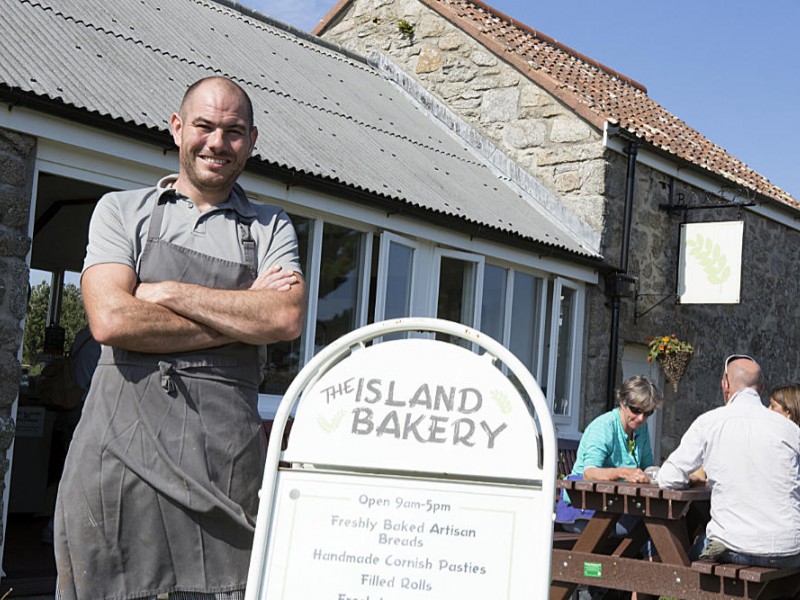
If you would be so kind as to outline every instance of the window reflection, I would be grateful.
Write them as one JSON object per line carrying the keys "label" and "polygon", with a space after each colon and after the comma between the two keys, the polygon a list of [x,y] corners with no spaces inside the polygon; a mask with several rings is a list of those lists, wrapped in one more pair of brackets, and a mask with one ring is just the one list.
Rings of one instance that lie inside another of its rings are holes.
{"label": "window reflection", "polygon": [[541,279],[525,273],[515,272],[513,294],[511,334],[509,348],[514,354],[532,373],[541,387],[545,389],[547,384],[543,381],[540,367],[542,343],[541,321],[542,301],[541,287],[543,283]]}
{"label": "window reflection", "polygon": [[392,241],[389,247],[388,268],[384,312],[384,319],[400,318],[410,316],[410,308],[413,258],[414,252],[412,248]]}
{"label": "window reflection", "polygon": [[[298,373],[301,365],[303,352],[303,342],[302,337],[292,341],[283,341],[269,345],[267,349],[267,360],[265,377],[259,390],[260,393],[282,395]],[[308,262],[312,224],[312,220],[304,217],[290,215],[297,234],[298,240],[300,262],[306,282],[309,278]]]}
{"label": "window reflection", "polygon": [[561,287],[560,306],[558,326],[558,349],[556,365],[555,393],[553,403],[553,413],[559,415],[569,415],[570,406],[569,399],[571,395],[571,378],[573,359],[573,339],[574,305],[575,291],[566,287]]}
{"label": "window reflection", "polygon": [[316,353],[333,341],[357,328],[360,324],[357,320],[359,306],[361,265],[363,258],[363,233],[343,226],[326,223],[323,229],[322,252],[319,279],[317,314],[314,345]]}
{"label": "window reflection", "polygon": [[485,264],[482,298],[481,315],[481,330],[494,339],[502,343],[504,334],[506,294],[507,270],[498,266]]}
{"label": "window reflection", "polygon": [[[475,275],[475,264],[470,262],[450,257],[442,256],[440,264],[439,287],[437,306],[437,317],[470,326],[474,325]],[[445,334],[437,334],[437,339],[449,341],[468,347],[469,343],[462,339],[454,339],[450,336]]]}

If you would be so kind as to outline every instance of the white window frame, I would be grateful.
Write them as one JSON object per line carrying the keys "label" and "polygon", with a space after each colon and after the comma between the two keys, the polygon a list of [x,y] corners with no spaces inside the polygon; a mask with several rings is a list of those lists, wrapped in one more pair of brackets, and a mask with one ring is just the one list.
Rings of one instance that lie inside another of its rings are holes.
{"label": "white window frame", "polygon": [[376,322],[383,320],[385,316],[385,307],[388,281],[389,255],[392,243],[412,249],[412,253],[409,298],[409,316],[414,315],[417,308],[418,301],[416,291],[417,285],[419,253],[420,246],[418,242],[388,231],[384,231],[380,233],[379,254],[379,260],[376,281],[376,295],[374,317]]}
{"label": "white window frame", "polygon": [[[550,346],[547,389],[547,399],[555,425],[563,431],[576,432],[578,423],[580,392],[580,382],[575,379],[576,374],[580,374],[581,357],[583,353],[584,301],[584,288],[566,279],[557,277],[553,281],[553,289],[551,313],[553,317],[550,334]],[[557,361],[560,325],[558,318],[561,312],[561,292],[563,288],[572,290],[574,294],[571,316],[573,324],[571,335],[572,353],[566,371],[569,388],[568,394],[569,408],[568,413],[564,415],[556,415],[553,411],[556,389]]]}
{"label": "white window frame", "polygon": [[474,299],[473,306],[472,323],[462,323],[475,329],[480,329],[480,322],[482,302],[483,272],[486,257],[478,254],[437,247],[434,251],[433,267],[431,271],[429,288],[431,292],[428,299],[428,304],[434,317],[438,317],[438,304],[439,286],[442,258],[451,258],[475,264],[475,277],[472,289]]}

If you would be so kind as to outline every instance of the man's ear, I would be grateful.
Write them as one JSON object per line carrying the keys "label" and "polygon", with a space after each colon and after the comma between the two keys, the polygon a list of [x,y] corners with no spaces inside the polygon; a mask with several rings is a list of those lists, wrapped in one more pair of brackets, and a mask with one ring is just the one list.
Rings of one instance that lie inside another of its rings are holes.
{"label": "man's ear", "polygon": [[258,137],[258,128],[255,126],[253,126],[250,132],[250,142],[251,146],[250,149],[250,153],[251,155],[253,151]]}
{"label": "man's ear", "polygon": [[173,139],[176,146],[180,147],[181,141],[182,119],[178,113],[173,113],[170,118],[169,124]]}

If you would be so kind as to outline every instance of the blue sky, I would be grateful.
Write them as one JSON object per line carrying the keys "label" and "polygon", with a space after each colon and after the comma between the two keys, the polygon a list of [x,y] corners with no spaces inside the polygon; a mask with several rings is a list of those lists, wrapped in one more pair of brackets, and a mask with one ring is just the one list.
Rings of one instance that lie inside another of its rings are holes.
{"label": "blue sky", "polygon": [[[650,96],[675,115],[800,200],[800,121],[795,113],[800,100],[800,0],[660,0],[560,0],[554,3],[529,0],[489,0],[488,4],[532,28],[646,85]],[[308,32],[337,0],[245,0],[241,3]]]}

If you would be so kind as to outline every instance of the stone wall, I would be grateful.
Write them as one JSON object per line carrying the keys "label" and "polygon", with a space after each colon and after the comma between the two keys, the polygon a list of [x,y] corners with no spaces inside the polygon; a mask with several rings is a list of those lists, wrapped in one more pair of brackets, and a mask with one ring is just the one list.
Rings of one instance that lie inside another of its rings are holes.
{"label": "stone wall", "polygon": [[[9,451],[14,435],[14,424],[11,418],[11,408],[17,396],[21,373],[21,367],[17,357],[22,344],[23,333],[21,325],[26,309],[29,273],[25,258],[31,245],[28,235],[29,214],[36,148],[36,139],[4,129],[0,129],[0,501],[5,493],[4,481],[9,468]],[[0,532],[5,530],[0,523]],[[0,516],[4,509],[0,505]]]}
{"label": "stone wall", "polygon": [[[628,157],[604,148],[600,133],[539,87],[417,0],[354,0],[343,16],[329,27],[323,37],[368,56],[374,49],[387,55],[462,118],[497,145],[602,236],[602,252],[609,265],[620,265]],[[677,305],[675,297],[681,216],[672,216],[658,207],[668,202],[670,177],[638,162],[636,169],[634,204],[628,272],[638,278],[637,290],[641,297],[622,300],[618,354],[621,359],[625,345],[644,345],[647,337],[673,333],[692,342],[697,351],[676,394],[667,384],[662,419],[662,456],[669,454],[695,416],[721,403],[720,380],[722,359],[732,352],[747,352],[759,357],[772,384],[800,379],[794,356],[795,340],[799,338],[800,284],[791,274],[797,270],[794,253],[781,250],[798,246],[800,233],[747,211],[741,215],[745,222],[745,247],[742,300],[738,305]],[[611,317],[602,282],[587,293],[583,375],[581,427],[605,411]],[[691,205],[720,201],[701,190],[676,181],[672,192]],[[689,221],[737,219],[735,209],[695,211],[687,215]],[[413,38],[402,34],[397,25],[403,19],[414,26]],[[617,385],[622,376],[618,367]]]}
{"label": "stone wall", "polygon": [[[732,353],[746,353],[758,358],[766,377],[767,390],[775,385],[800,380],[800,368],[795,357],[800,333],[800,304],[795,300],[800,294],[800,281],[794,274],[797,270],[797,249],[800,242],[800,232],[747,210],[729,209],[691,211],[685,215],[688,222],[744,220],[741,302],[737,304],[680,304],[667,296],[676,290],[680,230],[683,214],[671,216],[657,206],[669,202],[669,177],[639,164],[637,168],[636,195],[629,270],[637,279],[641,299],[624,302],[621,318],[621,337],[623,342],[644,343],[644,337],[674,333],[690,341],[696,349],[687,372],[676,393],[666,384],[663,414],[662,456],[675,447],[688,427],[699,414],[722,404],[720,384],[724,358]],[[681,182],[675,182],[674,198],[681,194],[685,203],[693,206],[715,204],[721,199]]]}
{"label": "stone wall", "polygon": [[[441,100],[463,119],[470,123],[528,172],[562,199],[565,205],[596,231],[603,231],[605,181],[604,174],[605,150],[601,143],[601,133],[578,118],[559,102],[437,14],[416,0],[357,0],[349,6],[346,18],[333,25],[322,37],[368,56],[374,50],[384,53]],[[397,26],[402,19],[414,26],[413,38],[403,35]]]}

